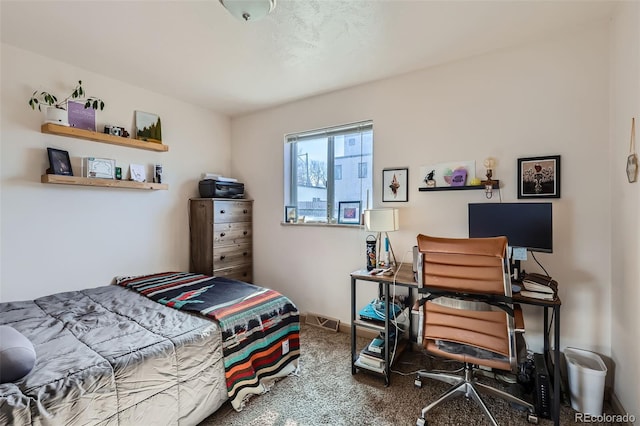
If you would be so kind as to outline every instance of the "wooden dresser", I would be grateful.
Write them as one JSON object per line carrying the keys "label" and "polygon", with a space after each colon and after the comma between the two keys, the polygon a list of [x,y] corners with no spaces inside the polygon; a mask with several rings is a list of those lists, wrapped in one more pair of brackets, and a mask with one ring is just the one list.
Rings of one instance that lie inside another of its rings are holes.
{"label": "wooden dresser", "polygon": [[190,246],[190,271],[208,275],[223,276],[247,282],[253,282],[252,271],[253,267],[252,258],[252,200],[208,198],[194,198],[189,200]]}

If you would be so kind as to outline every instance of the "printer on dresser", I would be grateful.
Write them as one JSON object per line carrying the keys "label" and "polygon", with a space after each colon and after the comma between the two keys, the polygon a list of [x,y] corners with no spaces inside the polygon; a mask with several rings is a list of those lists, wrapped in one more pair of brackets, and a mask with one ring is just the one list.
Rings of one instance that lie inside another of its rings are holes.
{"label": "printer on dresser", "polygon": [[202,198],[191,198],[189,202],[190,246],[190,271],[209,275],[222,276],[252,283],[252,200],[240,199]]}

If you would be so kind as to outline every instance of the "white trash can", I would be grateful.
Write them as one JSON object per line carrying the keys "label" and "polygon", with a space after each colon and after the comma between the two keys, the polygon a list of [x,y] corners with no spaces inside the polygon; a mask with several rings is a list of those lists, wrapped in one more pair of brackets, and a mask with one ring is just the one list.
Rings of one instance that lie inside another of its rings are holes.
{"label": "white trash can", "polygon": [[566,348],[564,352],[567,363],[568,377],[571,399],[571,404],[572,408],[579,412],[596,416],[602,415],[602,411],[604,395],[604,388],[607,368],[600,356],[595,353],[589,351],[573,348]]}

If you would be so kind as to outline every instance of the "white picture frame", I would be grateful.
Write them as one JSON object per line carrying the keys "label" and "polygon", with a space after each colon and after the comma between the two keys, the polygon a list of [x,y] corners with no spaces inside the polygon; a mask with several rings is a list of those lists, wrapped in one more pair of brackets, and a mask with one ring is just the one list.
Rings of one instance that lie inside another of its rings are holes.
{"label": "white picture frame", "polygon": [[115,165],[116,163],[114,159],[101,158],[91,157],[83,157],[83,166],[84,176],[89,178],[110,179],[115,179]]}
{"label": "white picture frame", "polygon": [[146,180],[146,171],[144,166],[139,164],[130,164],[130,177],[132,181],[141,182],[145,182]]}

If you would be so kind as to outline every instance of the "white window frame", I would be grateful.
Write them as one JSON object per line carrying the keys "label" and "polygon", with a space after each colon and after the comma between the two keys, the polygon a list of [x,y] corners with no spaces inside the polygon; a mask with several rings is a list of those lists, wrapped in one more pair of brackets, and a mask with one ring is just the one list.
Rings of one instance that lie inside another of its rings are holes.
{"label": "white window frame", "polygon": [[[334,175],[335,167],[334,136],[363,132],[373,131],[373,120],[359,122],[326,128],[288,134],[284,138],[284,206],[298,206],[297,192],[293,189],[297,188],[297,162],[291,160],[298,157],[295,151],[296,144],[292,143],[320,137],[327,137],[327,183],[326,187],[327,199],[326,221],[313,222],[303,224],[322,225],[337,225],[337,217],[332,216],[337,207],[338,203],[335,199]],[[367,208],[364,198],[360,193],[361,205],[360,214]],[[367,177],[358,179],[369,179],[371,188],[373,190],[373,173],[367,173]],[[372,145],[371,160],[371,167],[373,170],[373,147]],[[373,196],[373,194],[366,194],[366,196]],[[339,225],[343,226],[355,226],[353,225]]]}

